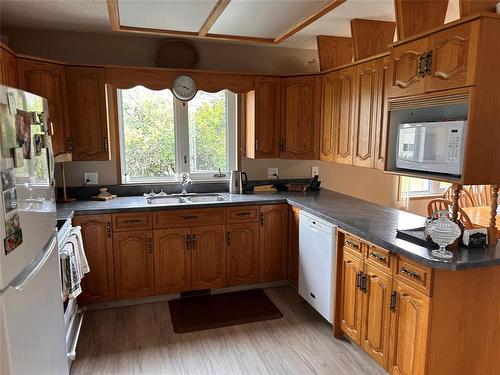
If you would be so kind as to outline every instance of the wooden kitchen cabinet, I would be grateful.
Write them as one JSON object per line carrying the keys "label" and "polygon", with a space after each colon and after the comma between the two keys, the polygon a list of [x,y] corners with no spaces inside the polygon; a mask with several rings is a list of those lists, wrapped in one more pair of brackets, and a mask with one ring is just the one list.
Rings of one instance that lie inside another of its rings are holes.
{"label": "wooden kitchen cabinet", "polygon": [[390,56],[385,56],[380,59],[379,68],[379,83],[378,92],[379,90],[378,98],[379,100],[377,106],[377,122],[375,136],[375,156],[374,165],[376,169],[384,170],[385,166],[385,161],[387,138],[387,132],[389,124],[388,115],[388,102],[391,86],[391,74],[392,70],[391,65],[391,60]]}
{"label": "wooden kitchen cabinet", "polygon": [[105,161],[110,160],[109,137],[105,88],[105,69],[101,67],[91,67],[69,66],[66,69],[67,79],[68,97],[70,116],[71,133],[73,142],[73,161]]}
{"label": "wooden kitchen cabinet", "polygon": [[353,128],[355,123],[356,109],[356,66],[350,66],[339,71],[338,88],[336,101],[338,109],[338,120],[335,125],[334,132],[335,142],[335,154],[334,161],[338,163],[348,164],[352,164],[353,160]]}
{"label": "wooden kitchen cabinet", "polygon": [[430,298],[406,285],[398,280],[394,280],[394,289],[396,297],[396,306],[392,309],[391,318],[389,370],[392,374],[403,375],[421,375],[426,374],[429,318],[430,304]]}
{"label": "wooden kitchen cabinet", "polygon": [[318,160],[320,151],[320,131],[321,109],[321,75],[314,75],[312,76],[302,76],[283,78],[281,82],[281,158],[289,159]]}
{"label": "wooden kitchen cabinet", "polygon": [[293,206],[289,206],[288,213],[288,279],[292,285],[296,288],[298,288],[299,272],[299,235],[300,213],[300,209]]}
{"label": "wooden kitchen cabinet", "polygon": [[206,226],[192,227],[191,232],[192,266],[192,289],[195,290],[215,288],[220,288],[225,286],[226,282],[226,254],[225,231],[224,225],[214,225],[210,226]]}
{"label": "wooden kitchen cabinet", "polygon": [[379,60],[375,59],[356,66],[356,87],[355,92],[356,98],[355,103],[356,112],[353,133],[353,164],[359,166],[370,167],[374,167],[375,151],[375,144],[378,116],[379,94],[380,96],[379,85],[380,74],[379,67]]}
{"label": "wooden kitchen cabinet", "polygon": [[227,286],[232,286],[257,283],[259,280],[259,270],[260,258],[259,248],[260,244],[259,239],[259,222],[247,222],[249,223],[231,224],[227,226]]}
{"label": "wooden kitchen cabinet", "polygon": [[25,90],[41,96],[47,99],[49,110],[49,120],[52,124],[53,133],[51,137],[53,150],[56,157],[61,154],[71,153],[72,149],[72,143],[70,129],[67,99],[66,78],[66,70],[64,65],[39,61],[30,59],[18,58],[19,82],[19,87]]}
{"label": "wooden kitchen cabinet", "polygon": [[191,290],[191,265],[192,261],[191,256],[191,233],[190,228],[176,228],[174,229],[163,229],[154,231],[154,264],[155,286],[155,294],[166,294]]}
{"label": "wooden kitchen cabinet", "polygon": [[246,94],[246,156],[253,159],[266,158],[280,158],[280,153],[281,115],[280,111],[281,101],[281,89],[280,84],[281,78],[277,77],[270,77],[256,76],[254,81],[255,85],[255,90]]}
{"label": "wooden kitchen cabinet", "polygon": [[265,282],[282,280],[286,280],[287,276],[287,230],[288,208],[287,204],[277,204],[275,205],[264,205],[260,207],[260,282]]}
{"label": "wooden kitchen cabinet", "polygon": [[105,214],[101,215],[89,215],[75,216],[72,224],[81,226],[82,237],[86,255],[90,268],[90,272],[86,274],[82,281],[82,293],[78,299],[81,305],[110,301],[115,299],[115,276],[113,256],[113,249],[111,229],[111,215]]}
{"label": "wooden kitchen cabinet", "polygon": [[322,76],[322,112],[321,131],[320,154],[320,160],[329,161],[333,161],[334,157],[334,127],[337,120],[337,104],[336,100],[337,96],[336,92],[338,84],[338,72],[332,72]]}
{"label": "wooden kitchen cabinet", "polygon": [[391,60],[393,69],[391,86],[391,97],[407,96],[422,93],[425,91],[424,83],[425,85],[424,77],[420,76],[418,71],[420,66],[421,58],[428,50],[428,42],[426,37],[393,47]]}
{"label": "wooden kitchen cabinet", "polygon": [[113,234],[113,242],[114,260],[116,291],[116,298],[120,299],[135,298],[149,296],[154,294],[154,275],[153,252],[153,235],[151,230],[139,231],[119,232]]}
{"label": "wooden kitchen cabinet", "polygon": [[18,71],[17,60],[16,56],[4,47],[0,47],[0,84],[8,86],[17,88],[19,87],[18,80]]}

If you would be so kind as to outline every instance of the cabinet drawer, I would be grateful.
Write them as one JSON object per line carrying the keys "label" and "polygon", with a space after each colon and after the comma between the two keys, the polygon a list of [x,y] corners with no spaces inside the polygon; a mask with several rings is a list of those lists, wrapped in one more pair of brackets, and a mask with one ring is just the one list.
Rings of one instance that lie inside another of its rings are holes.
{"label": "cabinet drawer", "polygon": [[145,212],[141,212],[137,213],[112,214],[113,231],[120,232],[118,231],[139,230],[145,230],[152,229],[152,214]]}
{"label": "cabinet drawer", "polygon": [[430,296],[431,286],[431,279],[432,271],[431,269],[401,257],[399,257],[397,262],[396,277],[398,279],[417,290],[418,290]]}
{"label": "cabinet drawer", "polygon": [[252,222],[259,221],[259,206],[243,206],[239,207],[231,207],[227,209],[227,217],[228,223]]}
{"label": "cabinet drawer", "polygon": [[367,263],[371,264],[386,272],[391,273],[391,268],[393,263],[393,259],[389,251],[379,247],[370,244],[366,255]]}
{"label": "cabinet drawer", "polygon": [[205,209],[191,209],[175,210],[159,212],[155,212],[153,221],[155,229],[156,228],[185,227],[203,225],[225,224],[226,214],[226,210],[223,208],[214,209],[209,208]]}
{"label": "cabinet drawer", "polygon": [[345,236],[344,243],[344,247],[345,247],[355,253],[362,256],[363,254],[363,248],[364,248],[363,244],[360,239],[346,233]]}

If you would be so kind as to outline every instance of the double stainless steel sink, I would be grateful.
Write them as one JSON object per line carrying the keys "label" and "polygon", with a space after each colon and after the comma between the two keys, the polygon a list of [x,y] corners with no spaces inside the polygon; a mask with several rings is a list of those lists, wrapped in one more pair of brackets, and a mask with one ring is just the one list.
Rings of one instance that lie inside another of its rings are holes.
{"label": "double stainless steel sink", "polygon": [[228,201],[222,194],[214,193],[202,193],[198,194],[194,193],[189,194],[183,194],[161,195],[151,196],[146,198],[148,204],[153,205],[177,205],[181,204],[204,203],[212,203],[224,201]]}

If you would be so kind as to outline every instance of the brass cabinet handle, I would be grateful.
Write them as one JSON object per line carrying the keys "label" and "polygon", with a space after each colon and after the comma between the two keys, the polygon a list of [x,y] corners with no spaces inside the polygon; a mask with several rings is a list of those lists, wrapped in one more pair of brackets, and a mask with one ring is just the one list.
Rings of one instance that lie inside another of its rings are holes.
{"label": "brass cabinet handle", "polygon": [[150,238],[152,237],[148,238],[147,247],[149,253],[151,254],[153,249],[152,238]]}
{"label": "brass cabinet handle", "polygon": [[192,249],[196,249],[197,239],[196,241],[196,236],[194,233],[192,236]]}
{"label": "brass cabinet handle", "polygon": [[229,230],[227,233],[227,245],[230,246],[231,242],[231,237],[232,239],[231,233]]}
{"label": "brass cabinet handle", "polygon": [[359,244],[353,242],[349,240],[344,241],[350,246],[356,249],[359,249]]}
{"label": "brass cabinet handle", "polygon": [[235,216],[244,217],[249,216],[252,214],[249,212],[239,212],[235,214],[237,215]]}
{"label": "brass cabinet handle", "polygon": [[104,151],[107,152],[108,152],[109,148],[109,146],[108,137],[104,137],[103,141],[104,145],[103,144],[104,148]]}
{"label": "brass cabinet handle", "polygon": [[416,280],[421,280],[422,278],[422,277],[419,273],[409,269],[403,266],[400,270],[401,273],[413,278],[418,279]]}
{"label": "brass cabinet handle", "polygon": [[190,235],[188,235],[190,234],[186,235],[186,248],[189,249],[190,247]]}
{"label": "brass cabinet handle", "polygon": [[396,311],[397,299],[397,293],[398,292],[394,291],[391,293],[390,302],[390,310],[394,312]]}
{"label": "brass cabinet handle", "polygon": [[106,223],[106,227],[107,237],[110,238],[111,238],[111,223],[109,222]]}
{"label": "brass cabinet handle", "polygon": [[262,213],[260,213],[260,223],[263,227],[264,223],[264,214]]}
{"label": "brass cabinet handle", "polygon": [[361,271],[359,271],[356,276],[356,288],[361,290],[362,282],[362,278],[363,272]]}
{"label": "brass cabinet handle", "polygon": [[186,220],[196,220],[200,217],[194,215],[192,216],[184,216],[183,219]]}
{"label": "brass cabinet handle", "polygon": [[142,223],[142,220],[140,219],[126,219],[122,222],[125,224],[135,224]]}
{"label": "brass cabinet handle", "polygon": [[367,274],[362,272],[361,275],[361,288],[360,288],[362,292],[367,293],[368,285],[368,281],[367,283],[368,276]]}
{"label": "brass cabinet handle", "polygon": [[371,257],[382,262],[387,263],[387,258],[376,253],[372,251],[371,250],[370,255]]}
{"label": "brass cabinet handle", "polygon": [[257,137],[255,140],[255,150],[258,151],[259,149],[259,140]]}

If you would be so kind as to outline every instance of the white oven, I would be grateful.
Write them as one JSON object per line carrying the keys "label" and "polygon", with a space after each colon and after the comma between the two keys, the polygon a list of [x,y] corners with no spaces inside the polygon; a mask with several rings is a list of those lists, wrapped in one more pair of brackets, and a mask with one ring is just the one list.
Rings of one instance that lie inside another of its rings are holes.
{"label": "white oven", "polygon": [[397,144],[396,167],[402,169],[445,174],[460,176],[462,169],[467,121],[461,120],[459,121],[425,122],[419,123],[407,123],[399,124],[398,129]]}

